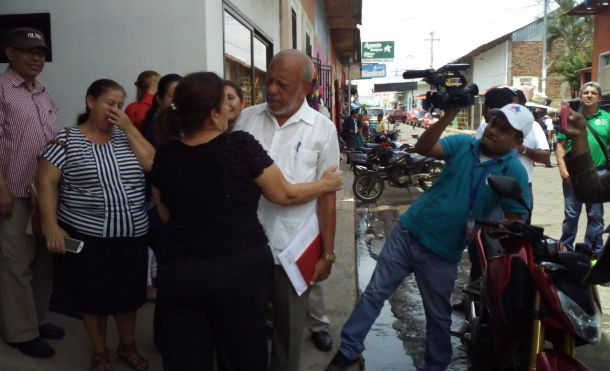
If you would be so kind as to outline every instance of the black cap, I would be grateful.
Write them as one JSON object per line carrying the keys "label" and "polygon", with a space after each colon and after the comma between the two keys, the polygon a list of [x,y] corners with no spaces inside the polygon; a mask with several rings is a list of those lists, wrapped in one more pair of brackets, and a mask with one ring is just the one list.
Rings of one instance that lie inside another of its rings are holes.
{"label": "black cap", "polygon": [[506,87],[501,88],[493,88],[487,91],[485,95],[485,104],[489,110],[490,109],[501,108],[508,104],[513,103],[513,98],[515,95],[511,89]]}
{"label": "black cap", "polygon": [[7,36],[6,40],[5,47],[10,47],[18,49],[23,49],[40,47],[48,50],[48,46],[46,45],[45,38],[44,34],[40,31],[33,28],[23,27],[11,30]]}

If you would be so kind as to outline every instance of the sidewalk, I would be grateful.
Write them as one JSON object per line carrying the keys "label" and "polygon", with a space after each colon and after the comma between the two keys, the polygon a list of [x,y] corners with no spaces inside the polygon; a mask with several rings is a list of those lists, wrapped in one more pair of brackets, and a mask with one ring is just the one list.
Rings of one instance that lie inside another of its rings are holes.
{"label": "sidewalk", "polygon": [[[337,258],[330,278],[323,283],[326,301],[327,313],[331,321],[330,332],[333,338],[333,351],[325,353],[318,351],[312,343],[309,331],[305,330],[301,360],[301,370],[322,371],[338,349],[340,331],[355,304],[357,296],[356,265],[354,221],[355,205],[352,193],[352,173],[346,165],[342,164],[341,168],[344,173],[344,189],[337,193],[337,224],[335,242],[335,251]],[[57,370],[78,371],[88,369],[91,352],[91,346],[81,321],[51,312],[49,316],[49,322],[64,328],[66,332],[65,339],[48,342],[56,351],[56,356],[46,360],[33,358],[24,355],[16,349],[8,346],[4,341],[0,341],[0,370]],[[161,358],[152,341],[152,329],[154,305],[148,303],[139,310],[136,332],[136,343],[141,354],[148,359],[151,371],[162,370]],[[111,361],[115,371],[132,370],[115,356],[118,339],[114,322],[109,318],[107,345],[111,354]]]}

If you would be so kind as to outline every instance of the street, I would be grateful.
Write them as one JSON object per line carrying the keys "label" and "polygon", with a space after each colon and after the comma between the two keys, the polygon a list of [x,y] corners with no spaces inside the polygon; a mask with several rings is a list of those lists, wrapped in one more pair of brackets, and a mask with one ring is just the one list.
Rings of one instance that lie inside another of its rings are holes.
{"label": "street", "polygon": [[[406,279],[390,299],[385,304],[381,314],[367,338],[365,344],[367,348],[363,355],[365,359],[365,370],[398,370],[411,369],[422,362],[424,344],[425,322],[422,304],[413,276]],[[392,226],[422,191],[418,188],[404,189],[385,187],[382,195],[376,204],[363,204],[358,202],[356,215],[359,290],[363,290],[368,282],[373,270],[375,261]],[[560,238],[563,215],[563,197],[558,167],[547,168],[540,164],[534,167],[533,191],[535,196],[532,224],[545,228],[545,234],[556,239]],[[592,369],[606,369],[610,361],[610,356],[607,351],[610,340],[610,288],[598,286],[603,310],[602,323],[603,335],[598,345],[581,346],[576,349],[576,357]],[[469,366],[467,357],[459,339],[453,338],[453,358],[449,370],[466,370]],[[461,288],[467,281],[469,265],[466,253],[458,267],[458,276],[453,295],[452,302],[458,301],[461,297]],[[412,143],[412,134],[421,134],[422,129],[400,124],[402,138]],[[583,241],[586,224],[586,214],[583,207],[583,214],[580,219],[577,241]],[[452,318],[452,330],[458,330],[463,322],[463,313],[454,312]],[[444,135],[456,134],[456,131],[449,128]],[[604,208],[606,215],[610,215],[610,208],[607,203]],[[551,155],[551,162],[556,165],[555,155]]]}

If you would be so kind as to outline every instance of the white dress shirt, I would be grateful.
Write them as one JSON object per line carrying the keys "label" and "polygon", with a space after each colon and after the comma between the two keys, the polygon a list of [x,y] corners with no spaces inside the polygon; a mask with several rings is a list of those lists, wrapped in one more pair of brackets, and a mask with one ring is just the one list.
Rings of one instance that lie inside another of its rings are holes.
{"label": "white dress shirt", "polygon": [[[241,114],[234,129],[248,132],[256,138],[281,170],[285,178],[293,184],[318,180],[326,169],[333,165],[339,165],[339,150],[336,127],[330,120],[308,106],[305,100],[299,110],[280,127],[275,117],[267,108],[266,103],[246,108]],[[284,206],[272,203],[262,196],[259,202],[258,211],[258,217],[267,235],[276,264],[279,264],[277,256],[294,238],[316,212],[317,208],[317,201],[313,200],[305,204],[294,206]]]}

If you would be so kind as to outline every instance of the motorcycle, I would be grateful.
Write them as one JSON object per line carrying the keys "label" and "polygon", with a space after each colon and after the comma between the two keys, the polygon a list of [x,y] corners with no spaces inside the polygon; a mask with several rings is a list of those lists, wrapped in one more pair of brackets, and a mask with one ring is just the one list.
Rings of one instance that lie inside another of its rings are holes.
{"label": "motorcycle", "polygon": [[[544,235],[544,228],[528,225],[521,222],[502,222],[477,219],[477,223],[483,226],[476,235],[476,244],[481,275],[477,281],[469,283],[464,287],[466,320],[463,328],[458,334],[467,345],[481,369],[508,370],[587,370],[587,367],[574,358],[575,346],[598,342],[601,307],[596,287],[583,284],[583,279],[590,271],[590,260],[582,254],[560,250],[560,243]],[[518,183],[512,178],[494,175],[488,178],[489,185],[500,196],[518,201],[531,211],[523,201]]]}
{"label": "motorcycle", "polygon": [[391,187],[406,188],[410,191],[408,187],[413,186],[419,187],[424,191],[430,187],[442,169],[443,163],[436,159],[385,147],[378,146],[370,149],[365,155],[353,153],[348,153],[348,162],[351,161],[355,176],[352,186],[353,192],[358,199],[364,202],[374,202],[381,196],[386,180]]}

